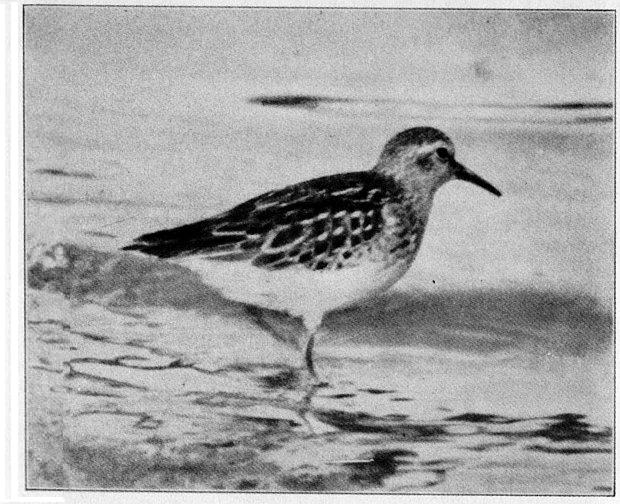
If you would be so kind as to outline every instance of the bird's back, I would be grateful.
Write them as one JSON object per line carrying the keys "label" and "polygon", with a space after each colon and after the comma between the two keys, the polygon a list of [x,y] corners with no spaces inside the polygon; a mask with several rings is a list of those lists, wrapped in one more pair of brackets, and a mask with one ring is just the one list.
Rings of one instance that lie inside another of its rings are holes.
{"label": "bird's back", "polygon": [[214,217],[191,224],[144,235],[126,248],[173,260],[200,273],[205,282],[236,301],[305,316],[310,305],[314,311],[324,312],[349,305],[388,288],[405,273],[418,250],[426,222],[406,203],[402,187],[389,177],[371,171],[350,173],[314,179],[263,194]]}

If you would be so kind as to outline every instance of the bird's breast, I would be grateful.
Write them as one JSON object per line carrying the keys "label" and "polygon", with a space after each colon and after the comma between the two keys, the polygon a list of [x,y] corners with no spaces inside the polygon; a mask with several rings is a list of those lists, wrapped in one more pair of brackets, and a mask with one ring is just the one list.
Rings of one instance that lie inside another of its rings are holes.
{"label": "bird's breast", "polygon": [[386,267],[390,267],[395,263],[406,261],[410,265],[419,249],[425,228],[426,220],[419,212],[414,212],[402,205],[387,205],[382,209],[383,219],[383,228],[373,245],[377,252],[373,259],[384,262]]}

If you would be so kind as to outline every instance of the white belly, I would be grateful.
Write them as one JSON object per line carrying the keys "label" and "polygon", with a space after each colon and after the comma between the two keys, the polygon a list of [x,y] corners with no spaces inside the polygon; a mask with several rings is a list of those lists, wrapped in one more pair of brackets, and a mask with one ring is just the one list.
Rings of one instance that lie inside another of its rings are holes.
{"label": "white belly", "polygon": [[335,309],[349,306],[384,291],[396,282],[409,268],[411,260],[404,259],[386,267],[383,262],[365,261],[356,266],[334,270],[313,271],[301,265],[279,270],[269,270],[256,267],[245,261],[233,262],[218,261],[197,257],[176,260],[175,262],[199,273],[206,284],[218,290],[223,296],[232,300],[265,308],[287,312],[292,315],[303,317],[306,325],[316,327],[320,324],[323,314]]}

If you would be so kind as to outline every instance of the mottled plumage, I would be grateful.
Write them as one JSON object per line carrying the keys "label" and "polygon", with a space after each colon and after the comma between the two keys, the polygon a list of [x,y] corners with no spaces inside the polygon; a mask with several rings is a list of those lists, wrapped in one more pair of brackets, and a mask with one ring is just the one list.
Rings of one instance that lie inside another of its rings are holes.
{"label": "mottled plumage", "polygon": [[[421,225],[416,225],[415,215],[410,222],[406,215],[398,215],[398,205],[403,203],[403,190],[393,179],[374,172],[355,172],[318,178],[261,195],[219,215],[188,225],[139,236],[133,245],[127,246],[124,250],[136,250],[163,258],[177,258],[192,255],[199,255],[213,260],[228,261],[251,261],[252,265],[267,269],[279,269],[301,264],[312,270],[335,269],[354,266],[366,255],[373,252],[373,245],[386,256],[386,260],[394,259],[412,248],[412,233],[421,231]],[[384,230],[387,216],[392,216],[391,225]]]}
{"label": "mottled plumage", "polygon": [[302,317],[310,335],[305,355],[308,368],[314,375],[311,355],[314,335],[325,313],[354,303],[387,289],[407,271],[418,251],[429,215],[435,191],[444,183],[455,178],[472,182],[499,196],[498,190],[454,160],[454,148],[449,138],[438,130],[422,126],[401,132],[386,144],[376,166],[370,171],[339,174],[313,179],[260,195],[216,216],[190,224],[143,235],[125,248],[176,261],[198,271],[206,282],[231,299],[260,307],[283,311]]}

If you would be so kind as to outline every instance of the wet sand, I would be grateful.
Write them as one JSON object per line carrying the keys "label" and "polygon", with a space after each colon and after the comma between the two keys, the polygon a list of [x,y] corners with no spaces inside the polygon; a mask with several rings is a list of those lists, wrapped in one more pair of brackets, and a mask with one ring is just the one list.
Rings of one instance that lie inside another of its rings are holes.
{"label": "wet sand", "polygon": [[[317,367],[329,385],[312,387],[299,365],[300,355],[260,330],[243,306],[230,303],[209,291],[187,270],[158,261],[121,254],[110,254],[60,244],[31,256],[28,339],[29,485],[35,488],[143,488],[308,491],[377,491],[384,492],[609,494],[612,486],[612,392],[610,351],[612,320],[593,299],[528,292],[457,293],[435,297],[393,294],[371,308],[353,309],[328,318],[325,337],[317,350]],[[545,316],[534,320],[522,309],[528,307],[546,305]],[[486,307],[461,318],[453,312],[456,305],[465,312],[475,305]]]}

